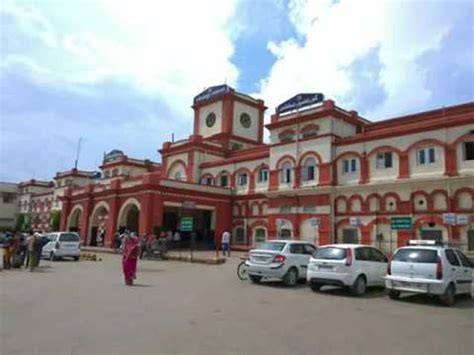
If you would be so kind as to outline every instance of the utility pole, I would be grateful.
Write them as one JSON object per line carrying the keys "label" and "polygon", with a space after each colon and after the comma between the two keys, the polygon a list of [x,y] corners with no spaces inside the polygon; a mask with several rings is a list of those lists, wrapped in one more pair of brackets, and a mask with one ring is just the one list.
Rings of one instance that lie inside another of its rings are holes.
{"label": "utility pole", "polygon": [[78,142],[77,153],[76,157],[75,164],[74,168],[77,169],[78,165],[78,162],[80,153],[82,137],[80,137]]}

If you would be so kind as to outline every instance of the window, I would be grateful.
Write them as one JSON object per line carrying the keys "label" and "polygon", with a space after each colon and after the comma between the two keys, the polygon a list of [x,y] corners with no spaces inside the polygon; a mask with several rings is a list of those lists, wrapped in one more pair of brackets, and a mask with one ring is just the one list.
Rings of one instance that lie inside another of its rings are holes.
{"label": "window", "polygon": [[262,228],[257,228],[255,231],[255,243],[262,243],[266,241],[266,230]]}
{"label": "window", "polygon": [[343,160],[343,173],[351,173],[356,172],[357,168],[357,162],[355,158],[351,158],[353,159],[347,159]]}
{"label": "window", "polygon": [[248,179],[248,177],[247,173],[242,173],[238,175],[238,186],[243,186],[247,185]]}
{"label": "window", "polygon": [[355,251],[355,258],[356,260],[365,261],[371,261],[371,256],[370,249],[368,248],[356,248]]}
{"label": "window", "polygon": [[295,254],[305,254],[305,250],[303,246],[303,244],[290,244],[290,248],[289,249],[290,253]]}
{"label": "window", "polygon": [[279,136],[281,142],[283,143],[288,142],[292,142],[294,139],[294,133],[292,132],[285,132]]}
{"label": "window", "polygon": [[64,233],[66,234],[61,234],[59,238],[59,241],[64,242],[79,242],[79,237],[77,234],[71,233]]}
{"label": "window", "polygon": [[437,251],[435,250],[420,249],[414,248],[405,248],[399,250],[393,257],[393,261],[407,262],[416,263],[437,263]]}
{"label": "window", "polygon": [[313,245],[309,244],[305,244],[303,245],[304,249],[304,254],[311,255],[313,255],[316,250],[316,249]]}
{"label": "window", "polygon": [[204,185],[208,185],[208,186],[212,185],[212,177],[204,177],[201,182]]}
{"label": "window", "polygon": [[463,152],[464,160],[474,160],[474,141],[469,141],[471,142],[464,142],[463,145]]}
{"label": "window", "polygon": [[258,182],[264,182],[268,181],[268,177],[269,173],[268,169],[260,169],[259,171],[258,178]]}
{"label": "window", "polygon": [[104,173],[105,177],[105,178],[109,178],[110,176],[110,171],[106,170],[108,171],[105,171],[105,175]]}
{"label": "window", "polygon": [[245,233],[244,228],[240,228],[242,227],[236,229],[235,242],[237,244],[244,244],[245,240]]}
{"label": "window", "polygon": [[220,186],[223,187],[227,187],[228,185],[228,176],[226,175],[224,175],[220,177]]}
{"label": "window", "polygon": [[383,153],[378,153],[377,156],[376,165],[376,169],[383,169],[392,168],[393,166],[392,152],[385,152]]}
{"label": "window", "polygon": [[345,248],[331,247],[323,247],[317,249],[313,257],[317,259],[328,260],[341,260],[345,259],[347,254],[346,255],[347,251]]}
{"label": "window", "polygon": [[[370,256],[371,261],[380,262],[387,262],[388,260],[386,256],[380,251],[376,249],[372,248],[369,248],[370,250],[371,255]],[[383,238],[383,235],[382,236]]]}
{"label": "window", "polygon": [[449,249],[448,248],[445,252],[447,258],[450,264],[454,266],[460,266],[459,260],[458,259],[455,254],[453,250]]}
{"label": "window", "polygon": [[[112,172],[112,176],[117,176],[119,172],[118,169],[113,169]],[[65,182],[68,184],[68,181]]]}
{"label": "window", "polygon": [[470,261],[463,253],[458,250],[456,250],[456,253],[460,260],[462,265],[465,267],[472,267],[472,263]]}
{"label": "window", "polygon": [[286,245],[286,243],[284,242],[268,242],[266,243],[265,243],[258,248],[261,250],[280,251],[282,251]]}
{"label": "window", "polygon": [[282,166],[281,175],[281,182],[284,183],[291,183],[292,178],[291,175],[292,166],[291,165],[289,162],[285,162]]}
{"label": "window", "polygon": [[10,193],[4,192],[3,194],[2,192],[3,202],[6,204],[14,203],[14,202],[16,195],[14,193]]}
{"label": "window", "polygon": [[174,179],[180,181],[182,179],[182,175],[180,171],[176,172],[174,175]]}
{"label": "window", "polygon": [[309,127],[303,130],[301,136],[302,134],[302,138],[309,138],[317,135],[318,131],[318,127],[314,126],[315,127]]}
{"label": "window", "polygon": [[435,148],[432,147],[428,148],[418,149],[417,160],[418,158],[417,163],[419,165],[426,165],[435,163]]}
{"label": "window", "polygon": [[279,239],[283,239],[286,240],[291,239],[291,230],[287,228],[282,228],[280,231],[279,235]]}
{"label": "window", "polygon": [[343,229],[342,238],[342,243],[349,244],[357,244],[358,242],[358,233],[357,229]]}
{"label": "window", "polygon": [[303,167],[302,176],[302,180],[305,181],[314,181],[315,179],[315,170],[316,160],[313,158],[308,158],[305,162]]}
{"label": "window", "polygon": [[312,205],[307,205],[303,207],[303,212],[306,213],[316,213],[316,206]]}

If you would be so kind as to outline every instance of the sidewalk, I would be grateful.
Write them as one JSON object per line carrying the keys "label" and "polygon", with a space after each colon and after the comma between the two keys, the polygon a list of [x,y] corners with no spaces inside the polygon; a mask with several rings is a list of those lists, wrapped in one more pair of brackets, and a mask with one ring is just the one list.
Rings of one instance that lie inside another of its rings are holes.
{"label": "sidewalk", "polygon": [[[216,255],[216,251],[210,250],[195,250],[192,254],[192,262],[211,264],[221,264],[225,262],[226,258],[222,256],[222,251],[219,251],[218,256]],[[188,249],[181,250],[172,250],[168,251],[168,259],[173,260],[191,262],[191,251]],[[85,247],[81,247],[82,252],[105,253],[115,254],[119,254],[119,252],[115,252],[113,248],[84,246]],[[245,252],[239,251],[231,252],[231,258],[239,258],[247,253]]]}

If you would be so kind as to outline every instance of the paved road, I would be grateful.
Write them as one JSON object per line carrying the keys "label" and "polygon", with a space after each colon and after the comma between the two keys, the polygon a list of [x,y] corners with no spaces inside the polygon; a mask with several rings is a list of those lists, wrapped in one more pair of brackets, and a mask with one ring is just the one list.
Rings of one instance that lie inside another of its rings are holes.
{"label": "paved road", "polygon": [[330,290],[316,294],[303,285],[290,290],[272,282],[257,286],[237,280],[235,269],[238,260],[234,259],[222,266],[194,265],[185,263],[144,261],[140,266],[138,286],[125,288],[122,281],[119,256],[105,254],[103,262],[44,262],[40,272],[12,271],[0,271],[0,354],[269,354],[472,354],[474,350],[474,302],[469,298],[461,299],[454,308],[440,307],[435,300],[419,296],[411,296],[400,301],[390,301],[380,289],[361,299],[349,296],[338,290]]}

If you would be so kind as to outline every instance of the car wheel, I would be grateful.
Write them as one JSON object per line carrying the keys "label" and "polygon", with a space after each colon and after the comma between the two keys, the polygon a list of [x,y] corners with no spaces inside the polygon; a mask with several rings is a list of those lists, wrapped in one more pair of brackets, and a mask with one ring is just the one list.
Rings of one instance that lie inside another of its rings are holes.
{"label": "car wheel", "polygon": [[313,283],[311,283],[310,286],[311,290],[315,292],[321,291],[320,290],[322,286],[321,284]]}
{"label": "car wheel", "polygon": [[352,294],[357,295],[355,296],[360,296],[364,294],[366,290],[366,281],[364,276],[360,275],[361,276],[358,276],[353,285],[351,289]]}
{"label": "car wheel", "polygon": [[452,306],[455,302],[455,290],[453,285],[451,283],[447,288],[444,294],[440,296],[440,300],[443,305],[446,306]]}
{"label": "car wheel", "polygon": [[56,259],[56,257],[53,251],[51,251],[49,255],[49,260],[51,261],[55,261]]}
{"label": "car wheel", "polygon": [[389,298],[393,300],[395,300],[399,299],[401,292],[399,291],[393,290],[389,290],[388,293]]}
{"label": "car wheel", "polygon": [[262,276],[250,275],[249,274],[249,278],[252,283],[256,283],[256,284],[261,282]]}
{"label": "car wheel", "polygon": [[79,258],[80,257],[76,256],[73,258],[75,261],[79,261]]}
{"label": "car wheel", "polygon": [[293,268],[291,268],[286,274],[284,277],[283,281],[285,285],[291,287],[295,286],[298,280],[298,271]]}

